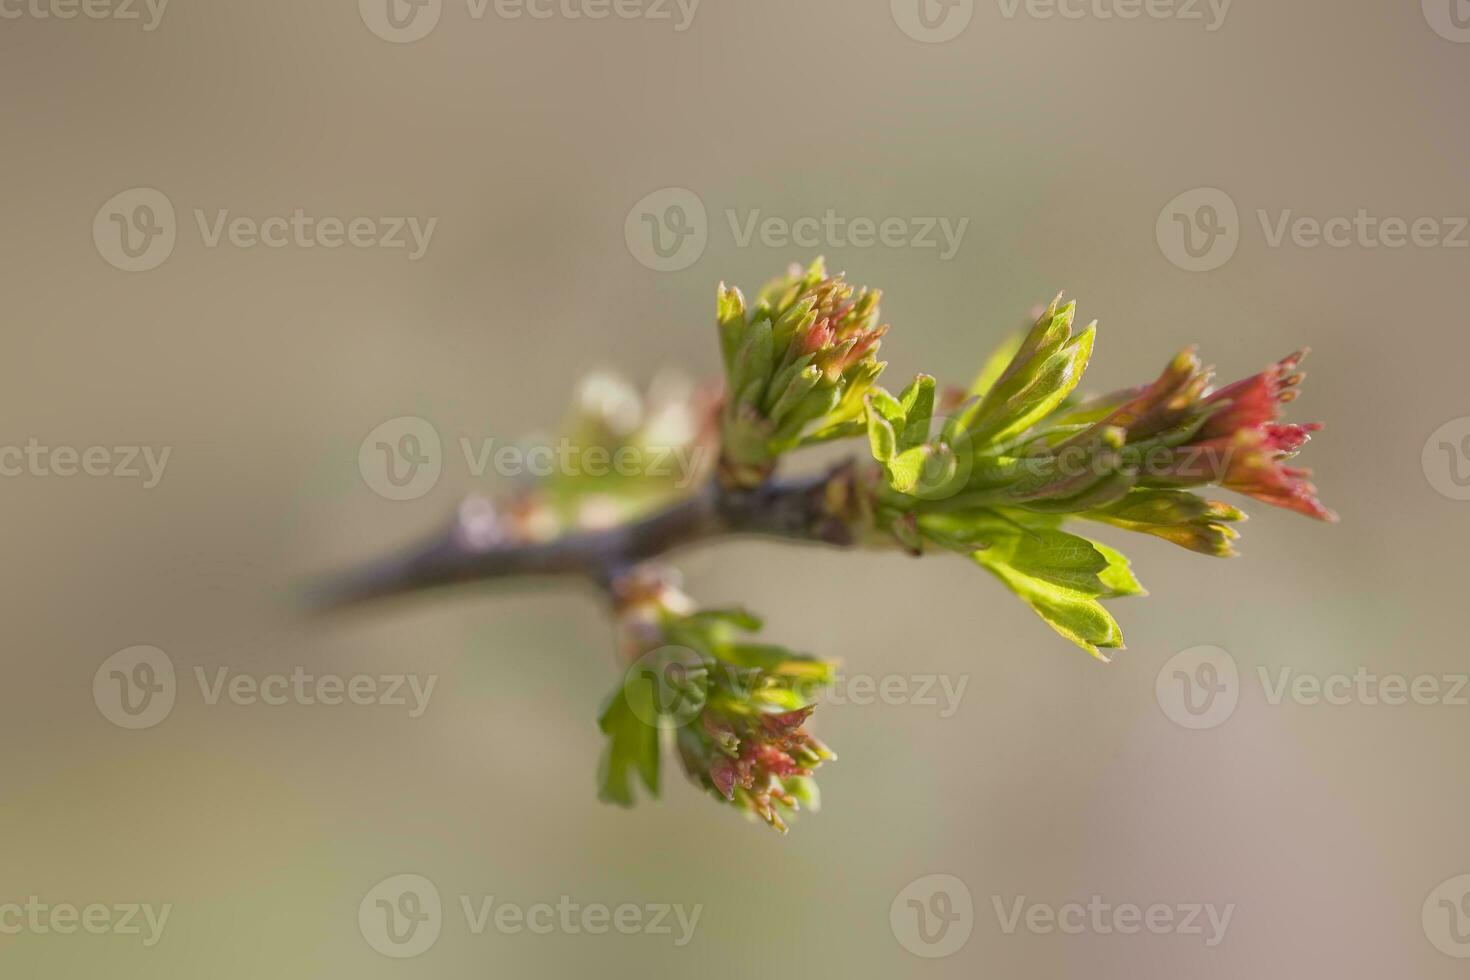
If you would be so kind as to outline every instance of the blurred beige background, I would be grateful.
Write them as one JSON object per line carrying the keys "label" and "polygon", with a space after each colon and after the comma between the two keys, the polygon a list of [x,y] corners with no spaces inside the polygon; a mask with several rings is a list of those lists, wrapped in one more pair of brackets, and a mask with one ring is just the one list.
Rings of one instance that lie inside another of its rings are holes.
{"label": "blurred beige background", "polygon": [[[1453,879],[1470,871],[1465,705],[1270,703],[1257,670],[1441,677],[1466,671],[1462,569],[1470,504],[1431,432],[1468,433],[1465,248],[1272,243],[1258,216],[1436,218],[1470,215],[1463,102],[1470,54],[1445,3],[1241,2],[1124,20],[1103,0],[1073,19],[991,0],[954,7],[964,30],[935,44],[911,4],[704,0],[691,20],[617,17],[513,19],[454,0],[398,17],[440,16],[424,38],[406,43],[372,3],[171,2],[159,20],[38,16],[72,9],[6,0],[0,25],[4,304],[0,445],[170,447],[162,480],[21,474],[1,479],[6,682],[0,686],[0,903],[172,906],[162,937],[0,928],[0,974],[37,977],[746,976],[1459,977],[1470,944]],[[876,675],[968,677],[952,717],[920,704],[824,706],[816,727],[842,758],[821,772],[826,807],[782,839],[707,802],[668,769],[664,800],[625,813],[596,801],[597,705],[618,676],[603,608],[580,591],[455,592],[313,623],[294,604],[304,580],[409,541],[442,522],[464,493],[504,487],[472,478],[452,447],[460,435],[509,441],[554,424],[583,372],[613,365],[644,381],[662,364],[713,372],[712,294],[720,278],[750,286],[818,250],[857,280],[885,287],[892,377],[927,370],[961,383],[1024,310],[1064,286],[1103,327],[1089,389],[1142,382],[1186,343],[1236,377],[1309,343],[1311,378],[1292,415],[1329,424],[1305,454],[1339,527],[1253,506],[1240,560],[1218,563],[1143,538],[1125,542],[1151,597],[1117,605],[1130,647],[1105,667],[1059,640],[982,572],[958,560],[834,555],[743,542],[684,555],[688,589],[711,603],[742,601],[768,615],[770,636]],[[703,905],[695,936],[472,933],[458,897],[503,901]],[[429,707],[206,703],[194,668],[260,677],[300,667],[316,673],[437,677]],[[426,249],[208,246],[195,214],[438,219]],[[970,219],[954,257],[923,248],[742,244],[725,215],[819,216]],[[1089,902],[1234,906],[1225,936],[1006,931],[995,904]],[[384,419],[429,418],[449,447],[442,479],[419,500],[385,501],[358,475],[358,444]],[[442,935],[412,961],[380,956],[359,931],[358,906],[379,881],[406,872],[429,878],[445,901]],[[135,731],[112,724],[93,701],[92,681],[106,657],[137,644],[165,650],[179,670],[177,701],[166,721]],[[1223,725],[1188,731],[1160,710],[1155,677],[1175,653],[1204,644],[1229,650],[1241,673],[1238,708]],[[93,218],[131,188],[156,188],[177,212],[174,249],[155,269],[121,272],[94,243]],[[896,935],[889,910],[909,883],[933,873],[958,878],[974,902],[964,946],[943,958],[917,958]],[[1162,208],[1193,188],[1219,188],[1238,209],[1234,256],[1209,272],[1180,269],[1155,235]],[[690,189],[708,211],[702,252],[678,272],[646,268],[624,237],[630,208],[662,188]]]}

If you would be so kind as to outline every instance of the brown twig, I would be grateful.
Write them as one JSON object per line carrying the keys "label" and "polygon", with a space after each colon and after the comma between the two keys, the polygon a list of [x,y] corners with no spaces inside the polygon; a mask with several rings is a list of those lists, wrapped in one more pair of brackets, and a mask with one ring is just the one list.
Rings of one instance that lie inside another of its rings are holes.
{"label": "brown twig", "polygon": [[644,519],[602,531],[571,533],[549,541],[532,543],[497,540],[492,518],[486,518],[485,507],[464,506],[444,534],[403,554],[370,563],[311,590],[310,601],[315,608],[327,610],[453,585],[526,576],[577,576],[606,588],[615,577],[631,567],[684,546],[721,537],[740,535],[845,546],[853,543],[848,523],[831,511],[829,485],[851,473],[848,463],[819,476],[789,481],[773,481],[756,488],[731,488],[713,480],[696,494]]}

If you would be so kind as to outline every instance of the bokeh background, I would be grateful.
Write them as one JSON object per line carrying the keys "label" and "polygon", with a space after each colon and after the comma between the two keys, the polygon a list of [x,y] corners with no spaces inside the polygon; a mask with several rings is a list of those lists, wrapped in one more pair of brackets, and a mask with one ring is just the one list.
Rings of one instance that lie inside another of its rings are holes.
{"label": "bokeh background", "polygon": [[[0,901],[172,905],[160,943],[122,935],[0,934],[0,974],[41,977],[746,976],[1459,977],[1465,964],[1437,947],[1422,913],[1432,890],[1470,869],[1467,705],[1270,704],[1257,670],[1444,677],[1466,671],[1463,563],[1470,503],[1456,499],[1469,412],[1466,248],[1271,245],[1257,214],[1451,219],[1470,214],[1464,105],[1470,55],[1446,3],[1236,2],[1220,23],[1204,4],[1178,16],[1048,18],[986,0],[951,10],[969,22],[949,41],[924,40],[903,2],[703,0],[692,18],[515,19],[445,0],[435,29],[412,43],[378,36],[372,3],[171,2],[159,21],[42,17],[58,7],[7,5],[0,26],[0,266],[4,271],[1,444],[172,448],[163,480],[25,474],[0,479],[5,682],[0,687]],[[981,571],[958,560],[835,554],[736,542],[683,555],[687,588],[709,603],[744,602],[768,615],[768,635],[874,675],[968,677],[958,712],[918,704],[826,706],[816,726],[842,757],[821,772],[826,806],[782,838],[709,803],[670,770],[663,800],[623,812],[596,801],[597,705],[619,675],[604,608],[581,590],[463,590],[317,620],[301,614],[302,583],[438,528],[465,494],[503,489],[468,473],[453,447],[460,435],[508,442],[556,423],[582,374],[612,365],[641,383],[665,366],[716,372],[711,303],[720,278],[752,287],[813,251],[885,292],[892,377],[924,369],[961,384],[1026,309],[1065,287],[1102,326],[1089,390],[1142,382],[1191,342],[1226,375],[1243,375],[1306,343],[1315,349],[1295,416],[1329,423],[1306,452],[1338,527],[1252,506],[1240,560],[1213,561],[1143,538],[1126,544],[1152,597],[1116,605],[1130,648],[1103,666],[1059,640]],[[693,942],[655,935],[471,934],[458,896],[517,902],[703,904]],[[428,250],[207,247],[192,215],[291,215],[438,218]],[[262,676],[301,667],[317,673],[436,676],[430,708],[206,703],[193,670]],[[993,904],[1088,902],[1234,905],[1227,936],[1006,933]],[[957,255],[921,248],[741,244],[726,215],[823,216],[970,219]],[[406,872],[432,879],[447,907],[441,938],[413,961],[380,956],[358,930],[358,904],[377,882]],[[358,445],[384,419],[428,418],[447,444],[443,478],[419,500],[385,501],[359,474]],[[126,731],[93,703],[93,674],[112,653],[141,643],[165,650],[180,672],[176,707],[162,724]],[[1237,710],[1223,725],[1187,731],[1161,711],[1154,680],[1171,656],[1202,644],[1229,650],[1242,674]],[[179,215],[174,251],[149,272],[121,272],[94,242],[93,219],[112,196],[140,186],[163,192]],[[969,940],[945,958],[918,958],[894,934],[889,907],[910,883],[932,873],[957,877],[974,900]],[[1219,188],[1239,209],[1234,256],[1205,273],[1177,267],[1155,233],[1162,208],[1193,188]],[[707,209],[706,239],[685,269],[652,271],[624,236],[634,203],[666,187],[691,190]]]}

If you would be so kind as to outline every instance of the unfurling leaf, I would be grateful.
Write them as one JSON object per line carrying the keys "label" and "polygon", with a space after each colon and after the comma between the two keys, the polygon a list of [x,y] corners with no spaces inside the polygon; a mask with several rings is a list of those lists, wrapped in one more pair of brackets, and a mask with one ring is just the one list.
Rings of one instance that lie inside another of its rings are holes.
{"label": "unfurling leaf", "polygon": [[659,796],[659,734],[657,728],[646,723],[642,718],[650,717],[653,710],[652,693],[635,685],[629,685],[633,697],[647,697],[647,702],[637,711],[628,701],[629,693],[621,686],[614,690],[604,704],[599,719],[599,727],[607,738],[599,774],[599,796],[603,801],[630,808],[635,802],[633,776],[640,778],[652,796]]}

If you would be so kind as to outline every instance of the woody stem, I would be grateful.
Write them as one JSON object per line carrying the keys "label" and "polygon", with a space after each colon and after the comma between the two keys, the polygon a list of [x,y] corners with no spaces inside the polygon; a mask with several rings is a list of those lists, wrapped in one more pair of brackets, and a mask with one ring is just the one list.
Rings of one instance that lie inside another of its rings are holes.
{"label": "woody stem", "polygon": [[570,533],[543,543],[495,541],[493,520],[468,502],[444,532],[405,553],[371,562],[312,589],[311,604],[320,609],[332,609],[454,585],[526,576],[569,576],[585,578],[604,588],[625,569],[685,546],[726,536],[759,536],[782,540],[847,546],[852,543],[850,528],[826,509],[826,487],[845,467],[816,476],[787,481],[771,481],[754,488],[727,487],[714,480],[691,497],[640,520],[606,530]]}

